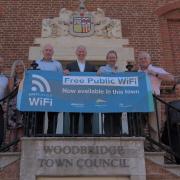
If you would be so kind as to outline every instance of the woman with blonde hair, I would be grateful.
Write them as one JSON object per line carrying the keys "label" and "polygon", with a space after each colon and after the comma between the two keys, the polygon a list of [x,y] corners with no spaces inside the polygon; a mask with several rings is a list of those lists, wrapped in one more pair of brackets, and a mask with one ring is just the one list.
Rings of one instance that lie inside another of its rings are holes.
{"label": "woman with blonde hair", "polygon": [[14,62],[11,68],[11,72],[9,80],[9,90],[11,91],[17,87],[19,86],[19,84],[24,77],[25,67],[24,62],[21,60],[18,60],[14,61]]}
{"label": "woman with blonde hair", "polygon": [[13,91],[11,98],[9,99],[8,106],[8,127],[10,131],[10,141],[11,141],[20,137],[22,137],[23,133],[23,113],[17,110],[16,106],[17,102],[17,96],[19,84],[21,83],[24,77],[25,67],[25,66],[22,60],[15,60],[11,68],[11,72],[8,85],[10,93],[11,92]]}

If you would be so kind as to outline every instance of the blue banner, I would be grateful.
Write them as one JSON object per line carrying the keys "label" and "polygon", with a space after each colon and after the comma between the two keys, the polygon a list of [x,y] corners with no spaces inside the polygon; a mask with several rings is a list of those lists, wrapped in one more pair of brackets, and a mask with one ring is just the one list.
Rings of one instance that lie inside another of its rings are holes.
{"label": "blue banner", "polygon": [[22,85],[19,89],[18,95],[17,108],[21,111],[37,111],[60,112],[150,112],[154,111],[154,107],[152,93],[150,83],[148,78],[145,73],[141,72],[128,72],[112,74],[104,74],[100,76],[97,76],[96,73],[88,73],[74,72],[69,75],[65,76],[57,72],[47,71],[34,70],[30,70],[26,72],[24,81]]}

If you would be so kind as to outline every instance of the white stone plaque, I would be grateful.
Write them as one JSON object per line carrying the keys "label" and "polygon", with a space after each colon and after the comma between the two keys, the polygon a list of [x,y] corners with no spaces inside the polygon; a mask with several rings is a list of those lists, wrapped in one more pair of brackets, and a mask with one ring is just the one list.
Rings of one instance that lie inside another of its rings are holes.
{"label": "white stone plaque", "polygon": [[145,168],[143,138],[94,138],[64,138],[58,137],[60,138],[23,138],[22,143],[22,150],[20,180],[28,179],[29,180],[34,180],[38,177],[67,177],[71,176],[76,177],[87,177],[91,176],[96,177],[104,176],[117,177],[130,177],[130,180],[145,180]]}

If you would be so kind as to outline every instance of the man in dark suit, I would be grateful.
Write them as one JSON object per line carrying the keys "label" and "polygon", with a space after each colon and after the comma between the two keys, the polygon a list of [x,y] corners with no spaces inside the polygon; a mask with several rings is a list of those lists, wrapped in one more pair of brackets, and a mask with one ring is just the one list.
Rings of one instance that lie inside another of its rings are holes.
{"label": "man in dark suit", "polygon": [[[96,70],[95,66],[92,65],[86,61],[86,57],[87,53],[86,47],[81,45],[77,47],[76,52],[77,60],[67,65],[67,66],[64,72],[65,74],[69,74],[69,72],[96,72]],[[77,135],[78,133],[78,129],[79,123],[80,113],[70,113],[70,133],[73,134]],[[91,134],[92,132],[92,113],[82,113],[82,115],[84,122],[84,134],[87,135]]]}

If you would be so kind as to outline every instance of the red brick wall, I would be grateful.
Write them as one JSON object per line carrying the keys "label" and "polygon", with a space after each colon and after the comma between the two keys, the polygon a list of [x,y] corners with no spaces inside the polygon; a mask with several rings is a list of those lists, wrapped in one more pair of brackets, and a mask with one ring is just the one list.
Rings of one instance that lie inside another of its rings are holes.
{"label": "red brick wall", "polygon": [[0,170],[0,180],[19,180],[20,166],[20,161],[15,161],[15,162],[9,165],[3,169]]}
{"label": "red brick wall", "polygon": [[[122,27],[123,37],[129,39],[131,48],[132,46],[135,50],[135,57],[137,57],[137,52],[140,50],[145,50],[151,53],[153,62],[155,65],[159,65],[163,67],[168,71],[176,75],[180,74],[180,67],[179,62],[180,56],[179,52],[180,43],[179,45],[180,11],[180,0],[158,0],[156,1],[148,0],[90,0],[86,3],[88,10],[93,11],[100,7],[105,11],[106,16],[113,18],[121,19],[122,23]],[[41,25],[42,19],[49,17],[57,17],[61,8],[65,7],[66,9],[76,10],[79,4],[78,0],[37,0],[26,1],[22,0],[0,0],[0,53],[6,58],[5,69],[6,73],[9,73],[12,62],[17,59],[22,59],[27,63],[29,47],[33,45],[34,39],[41,36]]]}

